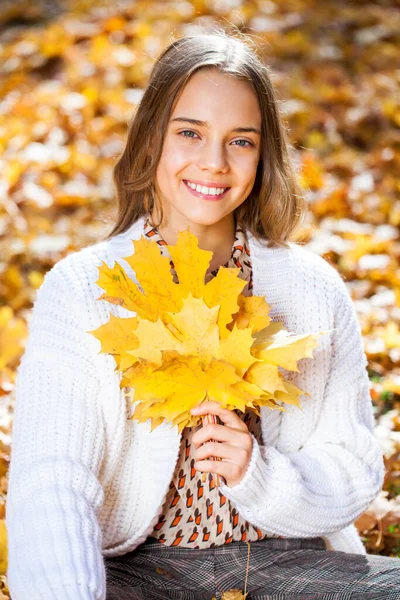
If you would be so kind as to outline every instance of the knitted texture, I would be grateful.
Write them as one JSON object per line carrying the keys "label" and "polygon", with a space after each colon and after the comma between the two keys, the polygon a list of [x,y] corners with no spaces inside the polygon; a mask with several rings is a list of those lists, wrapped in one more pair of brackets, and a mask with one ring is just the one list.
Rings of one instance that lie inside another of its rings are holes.
{"label": "knitted texture", "polygon": [[[124,258],[133,253],[133,241],[143,234],[143,219],[139,219],[125,233],[70,254],[58,262],[46,275],[32,310],[27,346],[18,369],[6,519],[9,541],[8,583],[13,600],[104,600],[106,596],[106,576],[103,556],[122,556],[144,542],[154,527],[167,494],[178,457],[181,435],[164,423],[150,433],[150,424],[129,420],[133,408],[119,386],[121,375],[116,372],[114,358],[100,352],[100,342],[88,333],[109,320],[110,313],[120,317],[133,317],[132,312],[97,298],[104,292],[96,283],[101,260],[111,267],[117,260],[133,279],[134,274]],[[302,410],[290,405],[284,413],[263,408],[261,414],[262,445],[253,437],[253,455],[244,479],[233,488],[223,484],[220,491],[232,502],[243,517],[265,531],[286,537],[323,537],[330,549],[354,553],[366,553],[353,523],[377,495],[382,486],[384,470],[381,450],[373,434],[373,416],[361,332],[348,291],[338,272],[321,257],[292,242],[289,248],[267,248],[247,232],[253,269],[253,295],[265,295],[273,321],[283,321],[287,330],[299,334],[336,328],[333,333],[321,336],[311,359],[301,359],[298,373],[281,370],[283,375],[311,395],[301,397]]]}

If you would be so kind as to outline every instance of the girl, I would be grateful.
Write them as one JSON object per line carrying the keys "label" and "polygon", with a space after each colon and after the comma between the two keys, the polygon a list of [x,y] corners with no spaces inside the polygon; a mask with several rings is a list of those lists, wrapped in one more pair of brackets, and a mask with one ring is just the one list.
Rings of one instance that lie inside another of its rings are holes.
{"label": "girl", "polygon": [[[337,272],[325,260],[290,240],[304,217],[305,205],[289,162],[288,148],[268,70],[243,38],[218,32],[175,40],[159,57],[130,129],[126,147],[114,170],[119,206],[117,223],[107,239],[63,258],[48,273],[36,299],[27,346],[19,368],[6,520],[9,534],[9,585],[13,600],[219,599],[224,590],[244,587],[249,542],[251,550],[247,586],[249,600],[273,598],[399,598],[400,562],[387,557],[368,556],[353,524],[381,490],[383,475],[382,454],[374,436],[368,377],[360,330],[348,291]],[[99,342],[88,332],[108,321],[111,313],[124,318],[133,314],[125,309],[97,299],[103,290],[96,285],[101,260],[112,266],[116,260],[129,272],[125,258],[133,252],[132,241],[144,235],[168,255],[166,244],[176,244],[177,232],[189,226],[198,238],[200,247],[214,252],[206,277],[213,278],[221,265],[240,267],[247,293],[266,297],[274,320],[283,321],[287,330],[299,334],[335,328],[334,333],[321,337],[312,359],[303,360],[299,373],[283,373],[310,396],[302,395],[302,410],[288,405],[286,412],[263,410],[261,420],[253,414],[226,410],[211,402],[204,403],[197,413],[217,415],[219,423],[178,432],[163,424],[150,433],[150,425],[130,419],[131,406],[120,389],[113,356],[99,352]],[[212,474],[221,475],[221,486],[215,486]]]}

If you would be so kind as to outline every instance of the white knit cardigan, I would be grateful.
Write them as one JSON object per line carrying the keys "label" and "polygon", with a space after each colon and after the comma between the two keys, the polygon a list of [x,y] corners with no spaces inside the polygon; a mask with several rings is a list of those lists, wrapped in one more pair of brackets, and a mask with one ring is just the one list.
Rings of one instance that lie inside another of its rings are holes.
{"label": "white knit cardigan", "polygon": [[[181,435],[164,424],[150,433],[150,425],[127,419],[133,410],[120,387],[113,357],[99,352],[101,343],[88,332],[108,321],[110,314],[131,318],[134,313],[97,298],[104,292],[96,283],[101,260],[112,266],[117,260],[134,279],[134,274],[123,258],[133,254],[133,241],[143,234],[143,219],[139,219],[126,232],[78,251],[60,260],[46,275],[34,305],[25,352],[18,369],[6,522],[9,539],[8,583],[13,600],[105,600],[106,590],[104,557],[122,555],[139,546],[152,531],[165,498],[178,457]],[[290,405],[285,413],[262,408],[262,446],[254,439],[251,461],[243,480],[236,487],[221,486],[221,492],[232,501],[241,515],[264,531],[288,537],[324,537],[329,549],[353,553],[366,553],[353,522],[363,513],[381,489],[384,473],[382,453],[373,433],[373,415],[361,333],[351,298],[339,274],[327,261],[303,247],[290,243],[290,248],[267,248],[247,232],[253,268],[254,295],[265,295],[274,321],[283,321],[287,330],[299,334],[335,328],[335,332],[321,336],[312,357],[299,361],[300,374],[282,369],[282,374],[311,395],[301,397],[302,410]]]}

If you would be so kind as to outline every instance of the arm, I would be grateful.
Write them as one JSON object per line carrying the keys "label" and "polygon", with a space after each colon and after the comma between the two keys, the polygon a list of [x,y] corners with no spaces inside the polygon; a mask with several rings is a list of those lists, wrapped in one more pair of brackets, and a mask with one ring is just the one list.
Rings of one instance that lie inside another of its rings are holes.
{"label": "arm", "polygon": [[[291,537],[314,537],[339,530],[350,524],[362,514],[379,492],[382,486],[384,472],[382,453],[373,433],[373,418],[365,356],[360,329],[351,299],[341,278],[336,275],[335,330],[332,336],[329,371],[322,400],[313,397],[305,402],[323,402],[316,425],[311,434],[297,451],[284,454],[274,447],[258,444],[253,435],[253,450],[248,470],[239,484],[232,487],[221,485],[221,492],[236,505],[239,512],[250,522],[271,533]],[[314,364],[309,371],[314,373],[318,366]],[[299,410],[299,425],[301,417]]]}
{"label": "arm", "polygon": [[104,450],[104,438],[101,408],[98,401],[100,383],[98,370],[81,321],[79,301],[73,297],[56,264],[45,277],[33,309],[26,349],[17,373],[15,410],[12,437],[12,447],[6,515],[9,551],[8,583],[13,600],[103,600],[105,596],[105,572],[102,554],[101,533],[96,516],[103,503],[103,490],[97,478]]}

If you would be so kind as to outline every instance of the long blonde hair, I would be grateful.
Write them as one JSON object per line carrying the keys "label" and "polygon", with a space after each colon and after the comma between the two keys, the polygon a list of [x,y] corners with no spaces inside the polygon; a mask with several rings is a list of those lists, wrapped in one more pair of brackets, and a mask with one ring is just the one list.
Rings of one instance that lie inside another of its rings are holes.
{"label": "long blonde hair", "polygon": [[296,231],[303,223],[306,211],[306,202],[289,157],[287,135],[280,117],[276,95],[271,81],[268,67],[264,65],[249,39],[243,34],[229,34],[221,29],[213,32],[184,37],[173,42],[161,53],[152,70],[149,81],[137,110],[130,124],[125,148],[114,167],[113,176],[118,202],[118,215],[112,230],[105,239],[109,239],[125,231],[141,217],[152,212],[154,205],[160,218],[156,226],[160,225],[163,219],[162,207],[155,192],[155,174],[162,150],[163,141],[174,102],[191,76],[201,69],[216,68],[225,73],[250,83],[258,98],[262,116],[261,139],[262,151],[253,188],[248,197],[234,212],[235,218],[260,241],[267,240],[267,246],[287,246],[287,241],[292,241]]}

